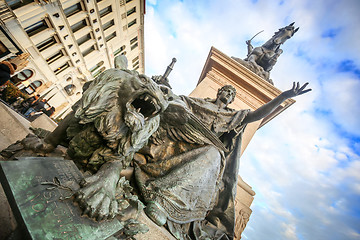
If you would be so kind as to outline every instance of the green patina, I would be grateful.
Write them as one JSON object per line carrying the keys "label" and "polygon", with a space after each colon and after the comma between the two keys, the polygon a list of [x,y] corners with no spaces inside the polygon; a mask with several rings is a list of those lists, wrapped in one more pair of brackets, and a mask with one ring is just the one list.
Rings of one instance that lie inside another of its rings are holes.
{"label": "green patina", "polygon": [[78,206],[74,205],[71,199],[65,200],[60,200],[60,197],[66,197],[72,194],[70,191],[57,188],[51,188],[40,183],[50,181],[56,177],[62,182],[71,181],[79,181],[82,177],[80,172],[72,161],[60,160],[45,160],[40,158],[28,160],[5,162],[0,162],[2,170],[2,184],[6,181],[10,189],[6,194],[11,194],[15,202],[11,203],[12,207],[16,207],[21,216],[17,216],[17,220],[23,222],[32,239],[104,239],[111,236],[124,227],[117,219],[109,221],[96,222],[88,217],[81,217],[81,211]]}

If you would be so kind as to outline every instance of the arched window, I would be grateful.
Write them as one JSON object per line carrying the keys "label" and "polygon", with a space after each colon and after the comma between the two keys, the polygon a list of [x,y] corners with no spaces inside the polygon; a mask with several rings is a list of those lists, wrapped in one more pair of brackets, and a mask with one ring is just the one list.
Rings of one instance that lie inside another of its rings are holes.
{"label": "arched window", "polygon": [[76,87],[74,84],[70,84],[66,86],[65,85],[64,89],[69,96],[73,95],[75,91]]}
{"label": "arched window", "polygon": [[36,82],[35,80],[32,84],[31,82],[32,87],[36,88],[35,89],[41,86],[42,84],[42,82],[38,80]]}
{"label": "arched window", "polygon": [[11,81],[15,84],[17,84],[23,81],[30,79],[33,75],[33,71],[28,69],[26,69],[18,73],[14,76],[11,79]]}

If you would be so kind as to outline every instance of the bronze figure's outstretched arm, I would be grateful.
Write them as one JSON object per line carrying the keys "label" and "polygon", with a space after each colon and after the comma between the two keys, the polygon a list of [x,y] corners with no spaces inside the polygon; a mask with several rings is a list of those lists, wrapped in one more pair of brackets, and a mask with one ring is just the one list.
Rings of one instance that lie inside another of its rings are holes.
{"label": "bronze figure's outstretched arm", "polygon": [[292,89],[283,92],[278,96],[266,104],[262,106],[256,110],[248,113],[248,114],[243,121],[243,125],[244,124],[256,121],[261,119],[265,117],[271,113],[283,102],[287,99],[290,98],[309,92],[312,89],[308,89],[304,90],[308,84],[309,83],[305,83],[301,88],[299,83],[295,84],[293,81],[293,85]]}

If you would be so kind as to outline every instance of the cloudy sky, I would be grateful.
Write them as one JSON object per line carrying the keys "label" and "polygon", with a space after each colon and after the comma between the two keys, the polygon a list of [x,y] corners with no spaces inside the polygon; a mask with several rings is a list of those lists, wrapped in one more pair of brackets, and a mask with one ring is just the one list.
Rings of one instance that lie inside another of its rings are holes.
{"label": "cloudy sky", "polygon": [[252,41],[254,46],[262,45],[277,29],[295,21],[295,25],[301,27],[295,36],[283,45],[284,50],[270,76],[280,90],[286,90],[291,87],[293,81],[308,82],[314,91],[296,98],[296,104],[258,131],[241,159],[240,174],[245,181],[252,186],[256,194],[252,207],[253,212],[242,239],[260,240],[297,239],[302,240],[325,239],[329,240],[360,239],[360,39],[360,0],[280,0],[276,1],[254,0],[147,0],[145,23],[146,75],[161,75],[174,56],[178,60],[170,77],[171,84],[175,93],[188,95],[195,87],[211,46],[215,47],[229,56],[245,57],[247,51],[245,41],[261,30],[265,30]]}

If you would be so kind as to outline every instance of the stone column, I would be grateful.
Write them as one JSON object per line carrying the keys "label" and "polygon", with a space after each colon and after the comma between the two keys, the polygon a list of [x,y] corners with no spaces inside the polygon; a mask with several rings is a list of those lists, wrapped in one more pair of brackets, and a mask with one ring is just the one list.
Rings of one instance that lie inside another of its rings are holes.
{"label": "stone column", "polygon": [[[225,85],[231,85],[235,87],[237,91],[235,101],[229,107],[236,109],[249,109],[254,110],[258,108],[273,99],[281,93],[281,91],[236,61],[215,48],[212,47],[209,54],[196,87],[190,95],[191,97],[207,98],[205,97],[216,98],[217,90]],[[251,212],[250,206],[252,202],[255,192],[239,177],[237,188],[236,205],[236,239],[240,239],[243,231],[249,219]],[[293,99],[288,99],[279,106],[272,114],[265,118],[256,122],[250,123],[246,128],[243,137],[241,153],[243,153],[256,131],[267,123],[295,102]]]}

